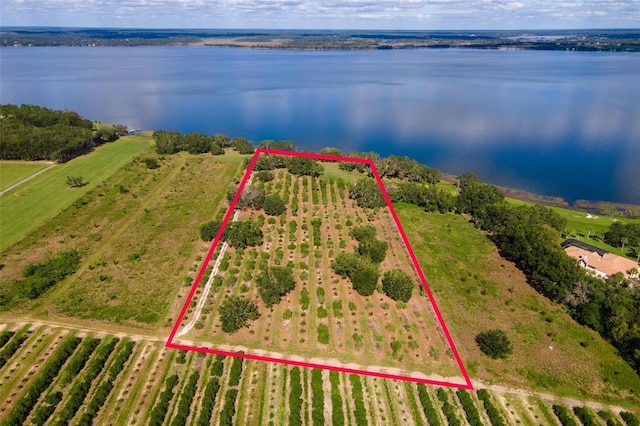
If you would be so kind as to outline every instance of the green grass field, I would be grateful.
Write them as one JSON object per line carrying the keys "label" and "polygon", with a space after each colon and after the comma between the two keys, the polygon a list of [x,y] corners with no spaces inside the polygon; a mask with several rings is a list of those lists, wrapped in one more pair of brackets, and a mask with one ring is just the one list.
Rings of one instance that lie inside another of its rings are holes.
{"label": "green grass field", "polygon": [[324,169],[324,176],[330,179],[334,179],[336,180],[341,179],[345,182],[349,183],[356,182],[360,179],[366,177],[366,175],[343,170],[338,167],[340,163],[336,162],[325,162],[321,163]]}
{"label": "green grass field", "polygon": [[39,171],[44,169],[50,165],[42,162],[25,163],[27,162],[0,162],[0,191],[4,190]]}
{"label": "green grass field", "polygon": [[[640,219],[635,219],[631,218],[604,216],[581,211],[557,207],[549,207],[567,220],[566,232],[570,238],[573,238],[604,249],[618,255],[625,256],[635,261],[636,256],[631,248],[625,247],[624,253],[621,248],[612,246],[606,243],[602,240],[604,232],[608,230],[610,225],[615,221],[619,221],[625,223],[640,223]],[[513,205],[533,205],[528,202],[507,198],[508,202]]]}
{"label": "green grass field", "polygon": [[[554,305],[528,285],[524,275],[511,263],[500,257],[493,243],[462,216],[451,214],[425,213],[421,208],[399,203],[396,210],[463,359],[472,377],[491,382],[504,382],[516,386],[549,391],[561,395],[587,396],[605,400],[627,399],[636,402],[640,389],[640,378],[595,331],[579,325],[560,306]],[[514,344],[514,352],[507,361],[489,359],[480,352],[474,340],[478,333],[493,328],[504,329]]]}
{"label": "green grass field", "polygon": [[[130,136],[109,144],[99,147],[93,152],[57,166],[0,197],[0,253],[6,249],[65,208],[69,206],[82,195],[94,188],[117,170],[132,160],[133,157],[142,153],[151,147],[152,143],[150,138],[139,136]],[[80,188],[71,188],[66,185],[66,176],[82,176],[87,185]]]}
{"label": "green grass field", "polygon": [[[214,218],[223,206],[228,186],[239,176],[242,168],[242,157],[180,154],[160,157],[150,151],[143,156],[158,158],[159,168],[149,170],[143,161],[133,161],[123,167],[44,224],[25,235],[21,240],[0,254],[0,263],[4,264],[0,292],[8,293],[12,300],[2,309],[28,311],[45,318],[54,313],[72,317],[107,321],[121,325],[149,327],[165,321],[173,302],[178,298],[178,289],[185,290],[184,277],[190,273],[196,256],[202,256],[198,226]],[[11,278],[19,279],[23,268],[28,263],[41,261],[60,251],[74,249],[82,254],[82,262],[75,274],[58,284],[39,299],[31,301],[13,297],[17,291],[11,284]]]}

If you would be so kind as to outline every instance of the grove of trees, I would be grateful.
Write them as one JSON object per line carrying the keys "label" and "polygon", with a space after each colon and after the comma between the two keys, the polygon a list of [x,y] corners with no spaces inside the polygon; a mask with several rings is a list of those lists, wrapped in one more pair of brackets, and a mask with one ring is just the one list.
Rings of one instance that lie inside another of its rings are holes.
{"label": "grove of trees", "polygon": [[356,253],[349,253],[343,252],[337,255],[331,264],[334,271],[343,278],[348,278],[352,283],[354,289],[360,294],[364,296],[370,296],[376,290],[380,276],[379,265],[385,258],[388,246],[387,243],[376,239],[376,229],[372,226],[361,226],[353,228],[350,232],[350,235],[359,242]]}
{"label": "grove of trees", "polygon": [[191,132],[185,135],[175,131],[158,130],[153,132],[153,137],[156,142],[156,152],[159,154],[174,154],[182,151],[186,151],[192,154],[201,154],[209,152],[214,155],[221,155],[225,153],[224,148],[230,147],[242,154],[252,154],[255,150],[251,143],[245,138],[241,137],[237,137],[232,140],[227,135],[217,134],[211,136],[198,132]]}
{"label": "grove of trees", "polygon": [[24,105],[18,106],[10,104],[0,105],[0,115],[4,118],[0,119],[0,159],[13,160],[50,160],[64,162],[91,151],[95,147],[104,143],[114,141],[126,132],[126,126],[119,125],[112,128],[98,129],[94,130],[93,122],[72,111],[57,111],[42,107],[31,105]]}
{"label": "grove of trees", "polygon": [[378,184],[374,179],[366,178],[358,181],[355,185],[351,185],[349,189],[349,198],[354,199],[360,207],[367,208],[377,208],[386,206],[386,202]]}

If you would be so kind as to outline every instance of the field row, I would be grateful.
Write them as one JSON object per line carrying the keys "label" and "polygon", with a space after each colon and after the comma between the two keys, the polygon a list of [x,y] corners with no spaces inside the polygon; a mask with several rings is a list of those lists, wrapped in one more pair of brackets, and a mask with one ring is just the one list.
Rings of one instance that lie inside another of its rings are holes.
{"label": "field row", "polygon": [[380,425],[397,424],[414,425],[585,424],[637,424],[634,414],[567,406],[530,396],[480,390],[476,392],[456,391],[417,384],[311,369],[165,349],[161,342],[72,331],[67,329],[17,324],[2,324],[0,335],[0,417],[4,418],[3,424],[97,424],[106,425],[159,424],[280,425]]}
{"label": "field row", "polygon": [[[202,312],[194,329],[185,338],[217,344],[233,345],[306,357],[336,358],[343,363],[388,367],[458,379],[461,374],[427,297],[422,290],[419,278],[388,209],[363,209],[350,199],[345,186],[340,182],[317,177],[296,177],[280,170],[274,180],[260,186],[268,194],[277,194],[288,208],[279,216],[265,216],[261,210],[242,210],[239,218],[259,223],[264,236],[264,243],[258,246],[241,249],[228,248],[222,257]],[[413,295],[407,303],[394,301],[379,290],[368,297],[355,291],[351,283],[334,272],[330,266],[339,254],[357,251],[357,242],[349,235],[354,228],[371,226],[388,248],[381,266],[382,272],[400,268],[413,280]],[[259,306],[260,318],[244,329],[230,335],[221,331],[218,310],[230,296],[246,296]],[[279,303],[267,307],[260,298],[256,277],[270,267],[286,267],[292,271],[296,287]],[[191,320],[209,273],[207,271],[182,323]],[[208,266],[212,267],[216,260],[215,256]]]}

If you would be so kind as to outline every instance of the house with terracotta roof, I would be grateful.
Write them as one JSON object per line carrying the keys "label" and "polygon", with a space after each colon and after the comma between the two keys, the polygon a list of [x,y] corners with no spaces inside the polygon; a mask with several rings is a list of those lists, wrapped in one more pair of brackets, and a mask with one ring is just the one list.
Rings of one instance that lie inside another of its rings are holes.
{"label": "house with terracotta roof", "polygon": [[640,270],[640,265],[638,262],[619,256],[597,247],[572,239],[568,239],[562,245],[567,255],[579,261],[580,265],[585,269],[595,275],[604,279],[614,275],[620,271],[626,279],[634,278],[638,278],[638,270]]}

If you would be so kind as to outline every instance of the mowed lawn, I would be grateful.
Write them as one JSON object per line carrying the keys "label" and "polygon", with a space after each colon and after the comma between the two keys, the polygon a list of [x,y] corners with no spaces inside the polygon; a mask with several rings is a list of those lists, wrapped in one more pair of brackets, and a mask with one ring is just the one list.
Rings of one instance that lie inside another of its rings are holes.
{"label": "mowed lawn", "polygon": [[[640,392],[640,378],[616,353],[615,349],[592,330],[577,324],[562,307],[552,303],[529,286],[524,275],[510,262],[500,257],[494,244],[462,216],[453,214],[427,213],[415,206],[398,203],[395,208],[428,282],[471,378],[552,392],[559,395],[568,395],[613,401],[620,400],[637,403]],[[507,361],[494,360],[481,353],[474,338],[480,332],[495,328],[503,329],[514,344],[514,351]]]}
{"label": "mowed lawn", "polygon": [[[604,249],[618,255],[625,256],[631,259],[635,259],[635,254],[630,247],[625,247],[624,251],[619,247],[612,246],[602,241],[602,234],[608,230],[611,224],[615,221],[619,221],[623,223],[640,223],[640,219],[621,217],[615,217],[589,213],[582,211],[556,207],[549,207],[553,210],[567,220],[566,231],[573,238]],[[507,201],[513,205],[532,205],[532,203],[517,200],[508,198]]]}
{"label": "mowed lawn", "polygon": [[31,163],[25,162],[8,162],[2,161],[0,164],[0,191],[3,191],[11,186],[49,166],[50,165],[43,162],[35,162]]}
{"label": "mowed lawn", "polygon": [[[0,252],[6,249],[30,232],[71,204],[86,192],[95,187],[120,168],[131,161],[133,157],[140,154],[150,148],[152,143],[150,138],[142,136],[130,136],[99,147],[93,152],[59,165],[29,181],[0,197]],[[67,176],[81,176],[88,184],[80,188],[71,188],[66,185]]]}

